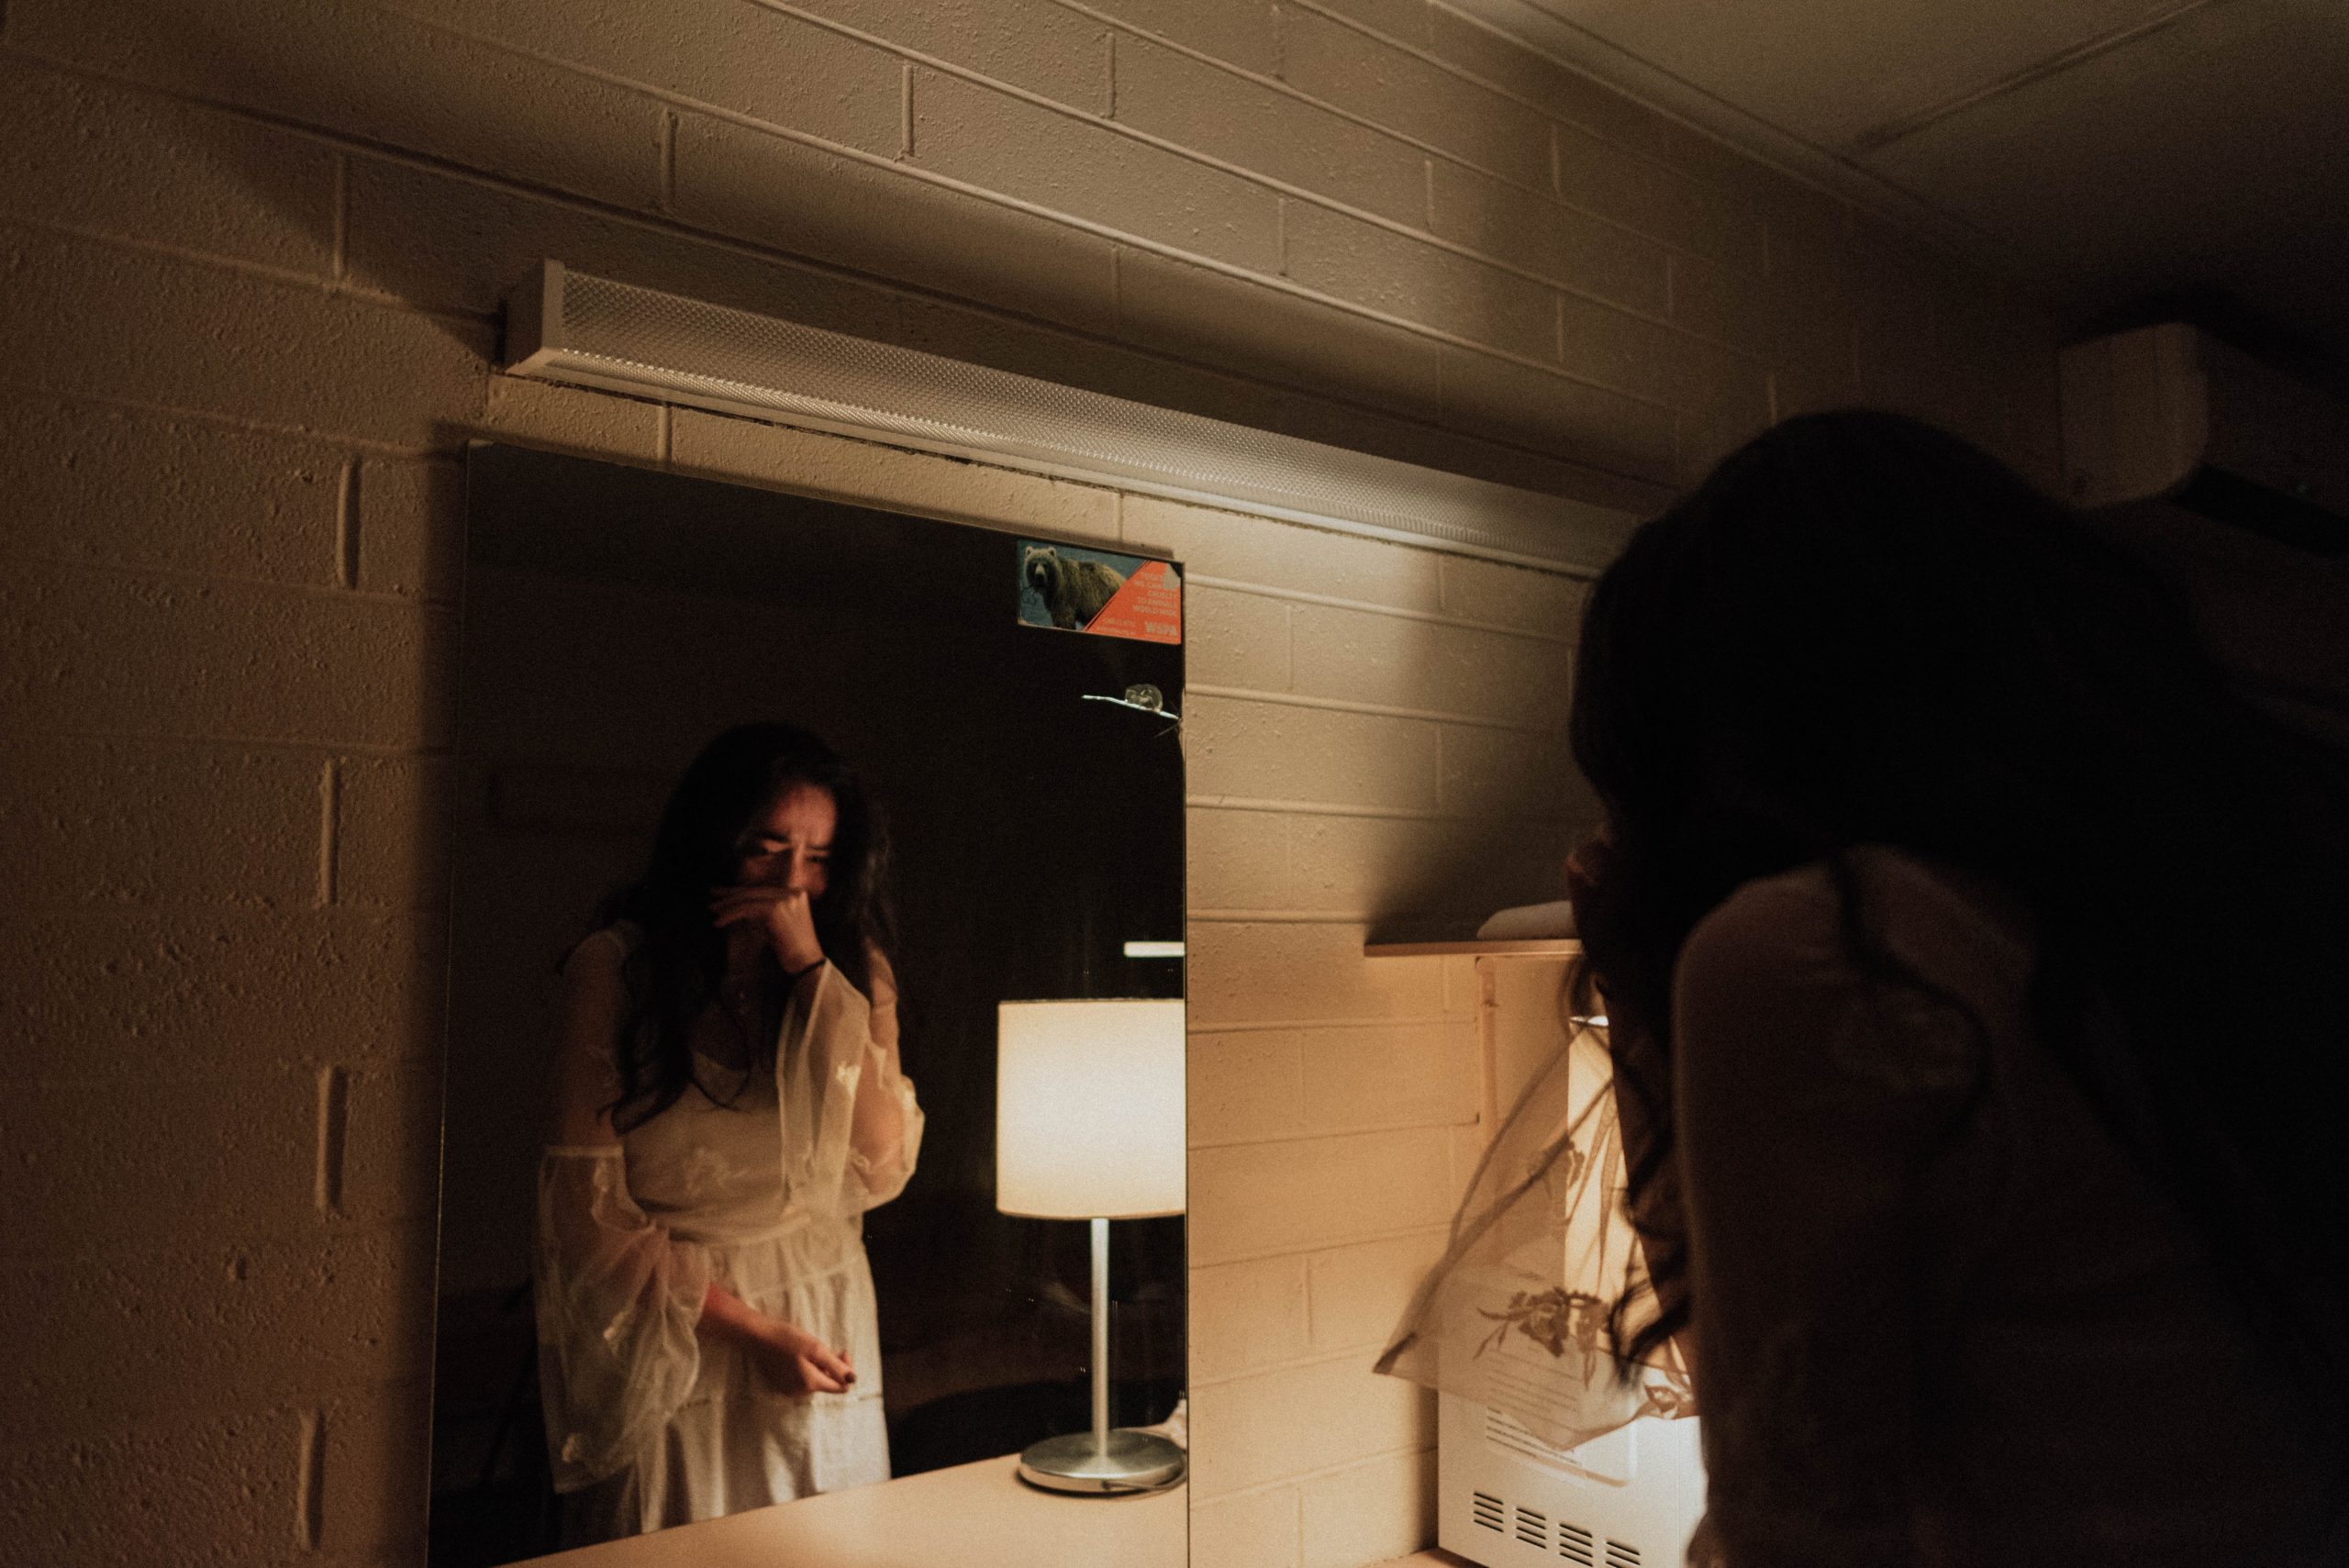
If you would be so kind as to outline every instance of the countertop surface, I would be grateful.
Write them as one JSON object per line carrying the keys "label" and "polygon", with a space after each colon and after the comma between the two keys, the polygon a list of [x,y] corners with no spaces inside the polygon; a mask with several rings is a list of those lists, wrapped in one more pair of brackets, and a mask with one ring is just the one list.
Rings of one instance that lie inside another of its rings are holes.
{"label": "countertop surface", "polygon": [[537,1559],[541,1568],[1184,1568],[1188,1553],[1187,1487],[1180,1485],[1148,1496],[1119,1497],[1067,1496],[1039,1491],[1016,1478],[1017,1457],[1008,1455]]}

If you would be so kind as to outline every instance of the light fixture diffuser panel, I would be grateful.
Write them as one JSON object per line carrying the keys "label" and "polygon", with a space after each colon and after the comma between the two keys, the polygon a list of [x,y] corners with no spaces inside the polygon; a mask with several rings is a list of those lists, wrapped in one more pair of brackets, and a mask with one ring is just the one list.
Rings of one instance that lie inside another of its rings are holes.
{"label": "light fixture diffuser panel", "polygon": [[1519,562],[1596,573],[1616,555],[1636,521],[1624,512],[1491,483],[581,273],[550,260],[510,298],[507,370],[511,373],[574,384],[860,437],[1045,473]]}

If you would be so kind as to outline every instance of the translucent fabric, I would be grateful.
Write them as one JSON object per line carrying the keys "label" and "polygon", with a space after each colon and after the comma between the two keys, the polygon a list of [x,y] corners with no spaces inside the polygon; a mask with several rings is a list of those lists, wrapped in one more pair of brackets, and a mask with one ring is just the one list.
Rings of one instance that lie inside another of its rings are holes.
{"label": "translucent fabric", "polygon": [[1453,1219],[1448,1250],[1417,1292],[1375,1369],[1486,1406],[1556,1448],[1574,1448],[1647,1415],[1683,1416],[1696,1413],[1687,1369],[1668,1343],[1643,1364],[1629,1365],[1619,1357],[1611,1319],[1626,1340],[1655,1315],[1642,1250],[1624,1204],[1624,1151],[1607,1050],[1598,1032],[1585,1027],[1566,1040],[1535,1071],[1489,1144]]}
{"label": "translucent fabric", "polygon": [[550,1146],[543,1154],[540,1184],[536,1304],[541,1380],[555,1487],[574,1491],[619,1469],[687,1396],[698,1372],[697,1322],[710,1277],[707,1251],[651,1222],[628,1190],[622,1146]]}
{"label": "translucent fabric", "polygon": [[[910,1082],[896,1065],[894,1007],[874,1007],[829,963],[797,993],[784,1020],[773,1073],[752,1081],[710,1059],[697,1059],[698,1087],[611,1144],[549,1147],[541,1162],[536,1271],[541,1391],[556,1490],[576,1496],[565,1536],[584,1540],[631,1534],[888,1477],[875,1304],[862,1240],[862,1212],[897,1195],[913,1171],[924,1122]],[[772,1388],[740,1347],[696,1332],[711,1284],[849,1353],[859,1375],[848,1395],[793,1395]],[[595,1063],[608,1104],[618,1085],[607,1051]]]}
{"label": "translucent fabric", "polygon": [[844,1217],[858,1214],[896,1196],[912,1174],[925,1122],[910,1082],[894,1063],[895,1006],[874,1009],[838,969],[826,963],[810,995],[796,997],[785,1027],[785,1048],[777,1052],[778,1086],[783,1115],[783,1163],[785,1205]]}

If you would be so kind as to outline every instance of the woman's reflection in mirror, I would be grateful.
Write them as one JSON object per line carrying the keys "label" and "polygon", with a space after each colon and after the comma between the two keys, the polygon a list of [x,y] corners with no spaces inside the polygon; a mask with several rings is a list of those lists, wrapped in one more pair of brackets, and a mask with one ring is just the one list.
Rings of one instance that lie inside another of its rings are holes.
{"label": "woman's reflection in mirror", "polygon": [[567,1545],[614,1539],[888,1478],[874,1286],[862,1240],[862,1213],[899,1194],[915,1167],[923,1118],[899,1061],[884,829],[855,773],[816,734],[785,723],[729,728],[707,744],[674,787],[642,875],[604,899],[591,932],[566,959],[553,1057],[553,1119],[540,1170],[535,1267],[537,1327],[549,1450]]}

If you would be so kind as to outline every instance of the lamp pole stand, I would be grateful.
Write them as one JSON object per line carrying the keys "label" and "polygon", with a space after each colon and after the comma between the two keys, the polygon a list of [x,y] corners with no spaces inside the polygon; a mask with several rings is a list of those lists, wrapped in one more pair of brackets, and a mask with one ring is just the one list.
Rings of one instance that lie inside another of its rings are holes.
{"label": "lamp pole stand", "polygon": [[1108,1219],[1090,1218],[1092,1381],[1091,1431],[1045,1439],[1022,1451],[1019,1475],[1035,1485],[1056,1491],[1099,1494],[1130,1494],[1160,1490],[1182,1481],[1187,1463],[1184,1450],[1163,1436],[1132,1429],[1110,1429],[1108,1423],[1109,1362],[1108,1346]]}

